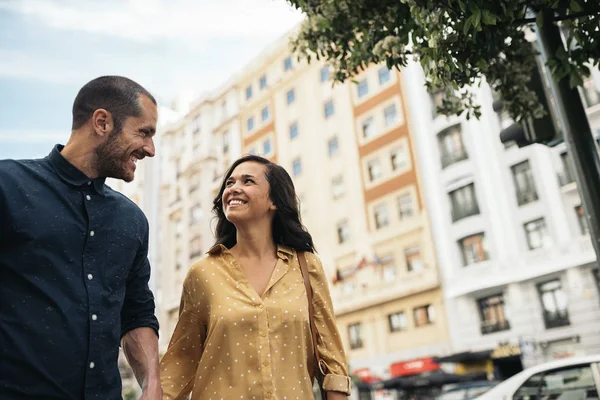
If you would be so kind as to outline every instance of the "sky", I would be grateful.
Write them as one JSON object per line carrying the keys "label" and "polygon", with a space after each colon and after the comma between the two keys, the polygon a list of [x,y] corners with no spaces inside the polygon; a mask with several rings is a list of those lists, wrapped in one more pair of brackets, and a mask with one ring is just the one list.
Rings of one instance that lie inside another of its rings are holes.
{"label": "sky", "polygon": [[102,0],[0,0],[0,159],[11,158],[17,159],[45,157],[56,143],[66,143],[70,133],[72,102],[79,89],[90,80],[102,75],[124,75],[145,86],[162,105],[170,105],[179,94],[196,96],[219,87],[232,75],[243,68],[267,46],[290,30],[302,20],[302,15],[283,0]]}

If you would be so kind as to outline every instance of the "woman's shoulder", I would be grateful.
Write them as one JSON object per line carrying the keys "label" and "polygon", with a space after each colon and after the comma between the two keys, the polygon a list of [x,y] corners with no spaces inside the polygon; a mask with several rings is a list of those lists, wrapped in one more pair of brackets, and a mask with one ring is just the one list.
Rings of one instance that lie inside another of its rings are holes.
{"label": "woman's shoulder", "polygon": [[194,261],[188,271],[188,276],[195,276],[202,275],[213,268],[217,261],[219,257],[215,254],[207,253],[200,258]]}

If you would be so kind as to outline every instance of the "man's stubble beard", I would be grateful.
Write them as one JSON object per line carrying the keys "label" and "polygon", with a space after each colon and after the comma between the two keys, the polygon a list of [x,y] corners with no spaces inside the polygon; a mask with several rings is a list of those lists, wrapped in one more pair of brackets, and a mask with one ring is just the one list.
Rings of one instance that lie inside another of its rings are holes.
{"label": "man's stubble beard", "polygon": [[126,150],[121,150],[121,140],[122,130],[118,132],[111,132],[107,140],[96,149],[96,160],[99,177],[120,179],[126,182],[130,182],[133,180],[133,176],[129,176],[126,171],[125,166],[127,164],[129,157]]}

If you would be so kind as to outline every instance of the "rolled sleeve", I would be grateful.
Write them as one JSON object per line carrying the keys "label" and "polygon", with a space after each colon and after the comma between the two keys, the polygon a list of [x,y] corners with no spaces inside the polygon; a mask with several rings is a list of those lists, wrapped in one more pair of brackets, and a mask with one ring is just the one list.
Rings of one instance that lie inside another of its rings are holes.
{"label": "rolled sleeve", "polygon": [[344,393],[349,396],[351,393],[351,380],[349,376],[329,374],[325,375],[323,383],[323,389],[327,391],[335,391]]}
{"label": "rolled sleeve", "polygon": [[158,336],[159,326],[158,321],[155,315],[155,306],[154,297],[149,287],[149,282],[151,270],[149,261],[147,257],[147,245],[148,237],[146,232],[144,244],[139,250],[132,268],[128,277],[124,303],[121,312],[121,338],[128,332],[134,329],[144,327],[149,327],[155,330]]}
{"label": "rolled sleeve", "polygon": [[311,253],[306,253],[309,271],[310,282],[313,289],[313,301],[315,325],[317,329],[318,337],[317,349],[321,358],[321,369],[324,376],[323,389],[327,391],[333,391],[340,392],[350,395],[351,391],[351,381],[348,375],[346,358],[341,337],[336,324],[328,282],[320,260],[317,256]]}

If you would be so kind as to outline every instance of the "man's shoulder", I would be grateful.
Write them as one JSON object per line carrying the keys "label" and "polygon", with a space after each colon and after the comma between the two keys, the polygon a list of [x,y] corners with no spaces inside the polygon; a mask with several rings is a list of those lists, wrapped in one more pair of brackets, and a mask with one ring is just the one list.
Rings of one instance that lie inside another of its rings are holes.
{"label": "man's shoulder", "polygon": [[133,213],[134,216],[139,217],[145,218],[145,214],[137,204],[126,196],[120,192],[113,189],[109,186],[105,184],[105,195],[110,197],[114,199],[119,205],[123,210],[129,213]]}
{"label": "man's shoulder", "polygon": [[25,159],[21,160],[9,159],[0,160],[0,183],[5,182],[3,183],[14,181],[20,181],[25,177],[41,173],[47,170],[46,168],[47,160],[45,159]]}

